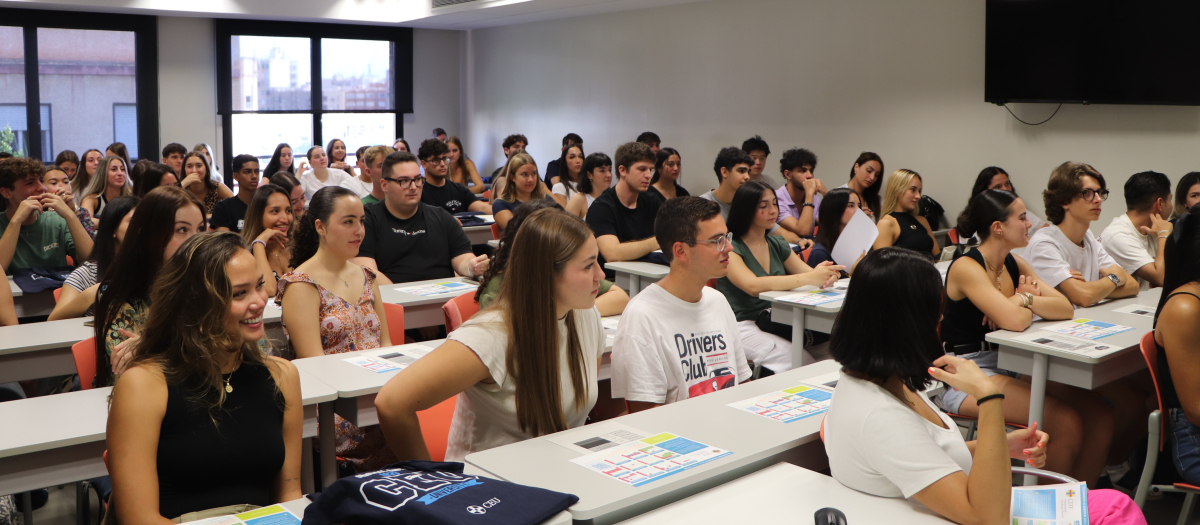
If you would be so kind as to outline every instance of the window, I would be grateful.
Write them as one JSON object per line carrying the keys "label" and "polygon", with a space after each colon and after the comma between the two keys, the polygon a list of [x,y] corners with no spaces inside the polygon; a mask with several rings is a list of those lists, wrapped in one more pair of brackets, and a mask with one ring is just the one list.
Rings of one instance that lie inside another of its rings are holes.
{"label": "window", "polygon": [[158,129],[156,24],[155,17],[0,8],[0,20],[9,25],[0,27],[0,151],[10,151],[52,162],[61,150],[71,150],[79,153],[92,148],[103,150],[113,142],[124,142],[132,158],[139,158],[139,152],[158,152]]}
{"label": "window", "polygon": [[232,158],[240,153],[258,156],[264,168],[278,143],[289,143],[297,166],[306,161],[305,154],[313,145],[324,146],[332,139],[341,139],[347,145],[349,163],[353,163],[353,152],[361,145],[389,144],[402,133],[403,113],[412,111],[412,31],[406,28],[217,20],[218,78],[229,78],[218,85],[218,101],[224,129],[224,166],[228,184]]}

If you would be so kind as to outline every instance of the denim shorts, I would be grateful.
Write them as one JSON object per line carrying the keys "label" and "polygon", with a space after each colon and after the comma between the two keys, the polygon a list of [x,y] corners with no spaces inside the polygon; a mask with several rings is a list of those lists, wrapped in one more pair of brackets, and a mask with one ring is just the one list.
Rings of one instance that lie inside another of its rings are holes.
{"label": "denim shorts", "polygon": [[[998,350],[984,350],[972,353],[956,355],[958,357],[974,361],[987,376],[1001,375],[1016,378],[1021,374],[1004,370],[998,368]],[[963,401],[968,397],[966,393],[946,385],[945,390],[933,399],[934,403],[946,412],[957,414]]]}
{"label": "denim shorts", "polygon": [[1181,408],[1167,409],[1167,423],[1173,448],[1173,460],[1177,471],[1188,484],[1200,484],[1200,428],[1190,422]]}

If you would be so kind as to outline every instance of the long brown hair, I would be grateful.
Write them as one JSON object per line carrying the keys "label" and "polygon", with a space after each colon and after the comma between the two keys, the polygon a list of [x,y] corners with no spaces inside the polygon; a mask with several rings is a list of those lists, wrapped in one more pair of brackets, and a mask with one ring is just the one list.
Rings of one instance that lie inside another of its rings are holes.
{"label": "long brown hair", "polygon": [[130,367],[152,362],[161,368],[169,384],[181,384],[192,391],[191,400],[208,409],[213,418],[224,402],[226,393],[220,363],[215,357],[217,352],[238,347],[242,366],[274,366],[253,341],[243,341],[240,334],[229,335],[227,328],[227,317],[234,292],[226,270],[227,263],[235,256],[248,250],[240,235],[230,232],[198,234],[185,241],[163,268],[155,282],[151,295],[152,304],[141,337],[134,345]]}
{"label": "long brown hair", "polygon": [[[524,152],[519,152],[512,155],[508,160],[503,175],[506,178],[505,185],[498,199],[511,203],[518,202],[518,194],[517,189],[510,175],[515,173],[518,169],[528,164],[533,164],[536,168],[536,163],[530,155]],[[546,194],[543,183],[539,177],[535,177],[538,181],[530,195],[530,200],[544,199]]]}
{"label": "long brown hair", "polygon": [[[532,214],[521,227],[513,244],[508,267],[497,298],[492,308],[497,308],[501,313],[508,337],[506,368],[515,383],[515,397],[519,428],[535,437],[567,429],[562,407],[559,350],[559,336],[553,286],[546,286],[546,276],[560,276],[565,267],[592,234],[590,229],[581,219],[559,210],[543,209]],[[589,386],[585,382],[585,361],[575,323],[575,311],[568,311],[565,318],[566,328],[567,366],[570,371],[576,408],[582,407],[587,403]]]}

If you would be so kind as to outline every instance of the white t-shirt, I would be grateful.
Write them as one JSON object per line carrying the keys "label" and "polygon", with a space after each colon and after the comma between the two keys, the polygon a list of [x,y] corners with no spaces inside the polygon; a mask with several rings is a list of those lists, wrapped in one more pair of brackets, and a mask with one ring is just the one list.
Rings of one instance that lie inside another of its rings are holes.
{"label": "white t-shirt", "polygon": [[1103,230],[1100,238],[1103,248],[1122,268],[1137,279],[1141,290],[1146,290],[1150,289],[1150,283],[1144,279],[1135,276],[1135,272],[1144,266],[1154,264],[1158,248],[1157,235],[1145,235],[1138,231],[1127,214],[1122,214],[1112,220],[1109,226]]}
{"label": "white t-shirt", "polygon": [[[448,339],[459,342],[471,349],[488,369],[495,384],[478,383],[459,394],[449,433],[446,461],[462,461],[466,455],[536,437],[521,430],[516,413],[515,384],[509,376],[506,365],[507,347],[507,335],[499,310],[490,310],[478,314],[449,335]],[[588,391],[586,405],[576,409],[570,371],[568,366],[566,339],[567,333],[565,321],[558,321],[560,346],[559,353],[562,410],[569,429],[582,426],[597,399],[597,366],[605,348],[606,338],[598,311],[594,308],[590,310],[573,310],[577,333],[584,360],[585,382]]]}
{"label": "white t-shirt", "polygon": [[323,183],[316,178],[313,170],[309,170],[303,173],[299,178],[301,185],[304,189],[306,202],[311,200],[314,194],[321,189],[328,186],[338,186],[347,179],[352,178],[346,172],[338,169],[331,168],[327,168],[328,179]]}
{"label": "white t-shirt", "polygon": [[[560,182],[553,185],[552,192],[554,194],[561,195],[565,197],[569,200],[571,196],[579,191],[573,186],[569,188],[561,182]],[[590,200],[588,203],[590,207]]]}
{"label": "white t-shirt", "polygon": [[729,388],[750,379],[751,375],[744,352],[735,315],[724,296],[715,289],[704,287],[701,300],[694,304],[678,298],[655,283],[645,289],[630,300],[621,317],[612,351],[611,368],[612,398],[662,404],[680,401],[717,390]]}
{"label": "white t-shirt", "polygon": [[339,184],[340,187],[349,189],[357,195],[360,199],[364,198],[368,195],[372,194],[373,190],[373,183],[365,182],[358,177],[350,177]]}
{"label": "white t-shirt", "polygon": [[1025,250],[1025,258],[1035,272],[1045,283],[1055,287],[1071,277],[1070,270],[1075,270],[1081,273],[1086,282],[1101,279],[1100,269],[1117,264],[1115,260],[1107,253],[1099,241],[1090,230],[1086,231],[1083,241],[1084,245],[1080,246],[1068,239],[1056,225],[1048,225],[1034,234]]}
{"label": "white t-shirt", "polygon": [[832,476],[847,487],[876,496],[909,498],[939,480],[958,471],[970,473],[972,456],[955,423],[931,403],[923,392],[918,395],[941,419],[945,428],[935,425],[908,407],[878,384],[852,377],[842,371],[825,422],[825,445]]}

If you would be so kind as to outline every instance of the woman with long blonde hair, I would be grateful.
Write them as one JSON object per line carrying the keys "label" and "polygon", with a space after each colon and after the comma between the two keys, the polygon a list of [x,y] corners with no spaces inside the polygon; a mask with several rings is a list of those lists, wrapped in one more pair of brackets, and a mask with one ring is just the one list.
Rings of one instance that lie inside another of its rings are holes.
{"label": "woman with long blonde hair", "polygon": [[559,210],[545,209],[530,215],[517,234],[503,282],[495,302],[450,334],[447,341],[389,381],[375,398],[380,422],[390,447],[400,459],[430,459],[416,414],[455,395],[460,396],[450,431],[446,461],[460,461],[468,454],[583,425],[597,397],[597,371],[606,341],[595,301],[603,272],[597,259],[599,253],[594,235],[582,220]]}
{"label": "woman with long blonde hair", "polygon": [[509,158],[505,168],[506,176],[506,183],[498,196],[493,195],[492,208],[493,215],[496,221],[502,229],[506,227],[508,221],[517,207],[526,202],[547,198],[547,192],[544,185],[539,177],[536,163],[530,155],[520,151]]}
{"label": "woman with long blonde hair", "polygon": [[924,179],[917,173],[906,169],[898,169],[888,178],[881,210],[883,214],[878,221],[879,234],[872,249],[879,249],[890,246],[896,246],[905,248],[935,257],[942,252],[927,220],[918,214]]}
{"label": "woman with long blonde hair", "polygon": [[80,205],[89,211],[95,222],[100,222],[102,212],[108,201],[123,196],[133,195],[133,185],[128,173],[128,167],[121,157],[109,155],[103,158],[98,165],[95,173],[84,190]]}

